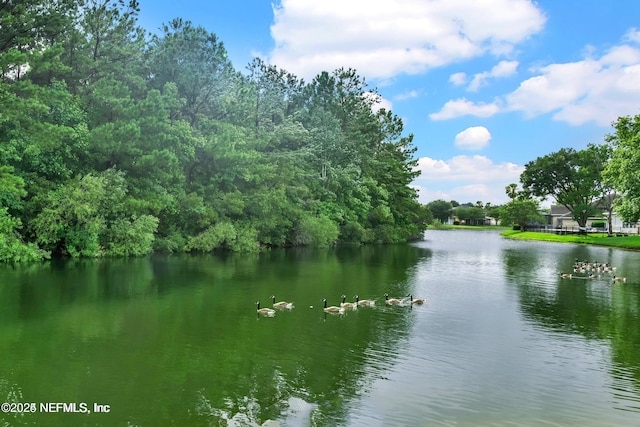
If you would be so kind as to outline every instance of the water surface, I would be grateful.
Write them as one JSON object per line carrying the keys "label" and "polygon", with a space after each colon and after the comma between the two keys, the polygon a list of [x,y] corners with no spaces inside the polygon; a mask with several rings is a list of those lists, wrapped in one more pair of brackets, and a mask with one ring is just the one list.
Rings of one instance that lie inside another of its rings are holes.
{"label": "water surface", "polygon": [[[279,250],[251,256],[156,256],[145,259],[72,261],[0,268],[0,402],[79,402],[109,404],[109,414],[56,413],[0,414],[7,425],[260,425],[274,421],[287,426],[428,426],[522,425],[561,426],[640,426],[640,253],[598,247],[504,240],[494,231],[427,231],[426,240],[412,245],[314,250]],[[628,283],[612,283],[609,278],[565,280],[558,274],[570,270],[576,258],[613,264]],[[337,305],[342,294],[377,300],[377,306],[335,316],[322,312],[322,297]],[[296,303],[292,311],[278,311],[273,319],[256,316],[255,301],[270,306],[269,295]],[[429,299],[424,306],[391,307],[384,304],[384,292],[400,297],[410,294]]]}

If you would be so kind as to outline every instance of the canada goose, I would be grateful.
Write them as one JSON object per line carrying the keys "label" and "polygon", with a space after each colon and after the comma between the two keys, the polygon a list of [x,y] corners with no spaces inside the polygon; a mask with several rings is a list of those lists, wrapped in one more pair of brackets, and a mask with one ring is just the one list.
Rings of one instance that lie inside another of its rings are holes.
{"label": "canada goose", "polygon": [[275,310],[268,308],[260,308],[260,303],[261,302],[257,301],[257,313],[260,315],[271,317],[275,316]]}
{"label": "canada goose", "polygon": [[420,305],[425,303],[427,301],[424,299],[413,299],[413,297],[410,293],[408,296],[411,303],[412,304],[416,304]]}
{"label": "canada goose", "polygon": [[357,308],[357,304],[353,303],[346,302],[346,295],[342,295],[342,301],[340,305],[342,308],[347,309],[353,309]]}
{"label": "canada goose", "polygon": [[273,305],[274,308],[287,309],[291,309],[294,307],[292,302],[281,301],[276,303],[274,294],[270,298],[272,299]]}
{"label": "canada goose", "polygon": [[561,273],[560,277],[562,278],[566,278],[571,279],[573,275],[572,274],[562,273]]}
{"label": "canada goose", "polygon": [[326,298],[323,298],[324,308],[322,309],[326,312],[331,313],[344,313],[345,309],[343,307],[331,306],[328,307]]}
{"label": "canada goose", "polygon": [[375,306],[375,300],[359,300],[359,296],[357,295],[354,296],[357,305],[364,306]]}
{"label": "canada goose", "polygon": [[398,305],[403,303],[403,300],[395,298],[389,298],[389,296],[386,292],[384,295],[385,297],[385,301],[387,304],[394,305]]}
{"label": "canada goose", "polygon": [[626,282],[626,278],[624,277],[618,277],[614,275],[612,278],[613,282]]}
{"label": "canada goose", "polygon": [[599,275],[595,274],[591,274],[587,277],[590,279],[596,279],[600,277]]}

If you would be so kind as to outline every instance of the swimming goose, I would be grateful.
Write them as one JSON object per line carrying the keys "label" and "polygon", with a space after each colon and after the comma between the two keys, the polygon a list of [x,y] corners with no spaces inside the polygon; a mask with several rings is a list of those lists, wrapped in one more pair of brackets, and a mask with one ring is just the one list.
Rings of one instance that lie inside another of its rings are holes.
{"label": "swimming goose", "polygon": [[256,302],[257,306],[257,313],[260,315],[271,317],[275,316],[275,310],[268,308],[261,308],[260,306],[260,302],[258,301]]}
{"label": "swimming goose", "polygon": [[398,305],[403,303],[403,300],[395,298],[389,298],[389,296],[386,292],[384,295],[385,297],[385,301],[387,304],[394,305]]}
{"label": "swimming goose", "polygon": [[347,309],[353,309],[357,308],[357,307],[356,303],[352,303],[346,302],[346,295],[342,295],[342,301],[340,305],[342,308]]}
{"label": "swimming goose", "polygon": [[357,305],[364,306],[375,306],[375,300],[359,300],[359,296],[357,295],[354,296]]}
{"label": "swimming goose", "polygon": [[331,306],[328,307],[326,298],[323,298],[324,308],[322,309],[326,312],[331,313],[338,313],[340,314],[344,313],[345,309],[343,307]]}
{"label": "swimming goose", "polygon": [[273,305],[274,308],[287,309],[291,309],[294,307],[292,302],[281,301],[276,303],[274,294],[270,298],[272,299]]}
{"label": "swimming goose", "polygon": [[626,278],[624,277],[619,277],[614,275],[612,278],[613,282],[626,282]]}
{"label": "swimming goose", "polygon": [[562,273],[561,273],[560,277],[562,278],[566,278],[571,279],[573,275],[572,274]]}
{"label": "swimming goose", "polygon": [[411,303],[412,304],[416,304],[420,305],[425,303],[426,301],[426,299],[413,299],[413,297],[410,293],[408,296]]}

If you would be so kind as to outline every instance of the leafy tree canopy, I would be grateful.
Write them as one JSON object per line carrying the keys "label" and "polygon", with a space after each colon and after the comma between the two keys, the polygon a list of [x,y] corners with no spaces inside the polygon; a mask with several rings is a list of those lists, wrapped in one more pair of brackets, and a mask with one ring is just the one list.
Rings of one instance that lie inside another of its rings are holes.
{"label": "leafy tree canopy", "polygon": [[612,149],[611,160],[605,169],[604,176],[607,183],[624,197],[616,199],[616,212],[625,220],[629,222],[637,222],[640,218],[640,114],[633,117],[620,117],[613,125],[615,132],[606,136],[605,140],[609,143]]}
{"label": "leafy tree canopy", "polygon": [[431,212],[434,218],[439,220],[440,222],[445,223],[451,216],[453,211],[453,207],[451,203],[440,199],[428,203],[427,206]]}
{"label": "leafy tree canopy", "polygon": [[307,83],[287,72],[255,58],[243,74],[234,70],[221,40],[213,33],[180,18],[163,25],[160,34],[148,35],[137,24],[140,7],[136,0],[112,0],[82,1],[59,0],[43,2],[4,2],[0,9],[0,249],[6,261],[37,259],[47,255],[81,257],[142,255],[153,251],[255,251],[262,247],[300,245],[324,246],[339,243],[400,242],[422,236],[432,213],[418,202],[416,190],[409,185],[417,175],[413,135],[404,135],[402,120],[390,111],[373,108],[380,96],[352,68],[323,72]]}
{"label": "leafy tree canopy", "polygon": [[545,198],[550,196],[559,204],[563,205],[572,212],[574,218],[580,226],[584,227],[588,218],[597,211],[595,204],[604,194],[604,187],[602,175],[605,166],[609,159],[609,147],[590,144],[588,148],[580,151],[570,148],[565,148],[527,163],[525,169],[520,178],[525,193],[538,197]]}

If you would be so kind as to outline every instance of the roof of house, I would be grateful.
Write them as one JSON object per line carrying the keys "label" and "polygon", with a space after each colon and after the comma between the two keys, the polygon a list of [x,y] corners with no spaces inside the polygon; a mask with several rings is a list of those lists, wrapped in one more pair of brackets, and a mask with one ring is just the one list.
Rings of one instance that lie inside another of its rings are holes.
{"label": "roof of house", "polygon": [[571,211],[563,205],[551,205],[550,210],[550,215],[553,216],[564,216],[569,214],[570,216],[571,212]]}

